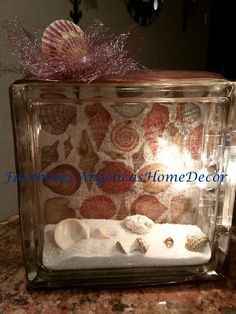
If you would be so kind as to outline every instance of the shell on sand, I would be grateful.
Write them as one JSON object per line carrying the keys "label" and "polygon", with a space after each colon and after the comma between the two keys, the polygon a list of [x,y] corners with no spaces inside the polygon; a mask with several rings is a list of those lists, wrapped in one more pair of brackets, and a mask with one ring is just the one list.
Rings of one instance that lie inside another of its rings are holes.
{"label": "shell on sand", "polygon": [[48,199],[47,199],[44,204],[44,215],[45,223],[48,224],[56,224],[60,222],[62,220],[68,218],[74,218],[76,217],[75,212],[71,207],[70,209],[70,202],[67,198],[63,197],[56,197]]}
{"label": "shell on sand", "polygon": [[115,112],[119,114],[121,116],[128,119],[137,117],[138,116],[143,112],[146,106],[146,104],[141,103],[125,104],[121,103],[123,104],[116,104],[111,106]]}
{"label": "shell on sand", "polygon": [[133,163],[134,172],[135,172],[145,163],[144,152],[144,143],[143,143],[140,148],[137,152],[133,153],[132,157]]}
{"label": "shell on sand", "polygon": [[85,112],[88,118],[89,118],[89,122],[88,123],[92,131],[93,137],[96,144],[98,151],[108,131],[109,124],[111,123],[112,119],[110,114],[101,104],[97,103],[94,104],[88,105],[85,108]]}
{"label": "shell on sand", "polygon": [[124,220],[124,224],[128,229],[134,233],[139,234],[144,234],[149,233],[154,223],[152,220],[147,217],[143,215],[140,215],[136,214],[138,215],[127,216]]}
{"label": "shell on sand", "polygon": [[69,136],[64,142],[64,155],[66,160],[67,158],[70,154],[73,149],[73,146],[71,142],[71,136]]}
{"label": "shell on sand", "polygon": [[174,196],[171,201],[171,219],[172,223],[180,223],[182,219],[186,213],[192,210],[192,204],[191,199],[186,197],[183,195],[177,195],[179,196]]}
{"label": "shell on sand", "polygon": [[170,237],[167,238],[163,241],[167,248],[169,248],[173,247],[174,243],[174,240]]}
{"label": "shell on sand", "polygon": [[118,241],[116,243],[116,247],[121,253],[126,254],[127,254],[127,252],[124,247],[121,243],[122,242]]}
{"label": "shell on sand", "polygon": [[42,147],[41,150],[41,169],[43,170],[51,164],[51,163],[56,162],[58,161],[59,155],[57,150],[59,142],[59,140],[57,140],[54,144]]}
{"label": "shell on sand", "polygon": [[90,219],[109,219],[113,217],[116,213],[116,206],[112,199],[111,199],[106,196],[100,195],[96,195],[98,196],[93,196],[84,200],[79,210],[81,215],[85,218]]}
{"label": "shell on sand", "polygon": [[154,156],[156,155],[157,151],[158,143],[157,145],[158,137],[162,136],[164,130],[169,121],[169,112],[168,108],[158,103],[153,103],[152,108],[144,118],[142,126],[144,130],[146,140]]}
{"label": "shell on sand", "polygon": [[190,133],[188,143],[188,149],[193,159],[197,159],[200,158],[200,152],[202,144],[203,136],[203,125],[201,125],[191,130]]}
{"label": "shell on sand", "polygon": [[148,243],[143,239],[141,238],[137,238],[136,241],[137,245],[137,249],[142,253],[145,254],[147,251],[149,247]]}
{"label": "shell on sand", "polygon": [[111,133],[111,141],[115,147],[122,151],[127,152],[131,151],[138,145],[139,141],[139,136],[136,130],[128,126],[131,122],[130,120],[126,120],[119,123],[114,127]]}
{"label": "shell on sand", "polygon": [[63,195],[71,195],[75,193],[77,191],[81,184],[81,180],[80,175],[77,169],[72,166],[68,164],[62,164],[58,166],[49,171],[46,175],[43,180],[43,184],[49,188],[49,189],[55,193]]}
{"label": "shell on sand", "polygon": [[47,132],[54,135],[59,135],[64,133],[70,124],[72,125],[76,125],[76,107],[71,105],[57,104],[42,104],[44,105],[40,105],[39,112],[39,119],[42,129],[43,129]]}
{"label": "shell on sand", "polygon": [[186,238],[186,242],[185,246],[187,250],[195,252],[199,252],[203,250],[206,245],[209,241],[208,237],[202,232],[200,231],[196,231],[198,232],[192,232],[188,234]]}

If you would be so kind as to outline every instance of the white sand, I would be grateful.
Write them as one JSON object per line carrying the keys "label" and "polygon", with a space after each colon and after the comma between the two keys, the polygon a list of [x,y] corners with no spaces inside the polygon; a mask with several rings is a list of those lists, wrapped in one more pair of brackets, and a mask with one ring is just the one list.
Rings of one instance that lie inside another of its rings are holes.
{"label": "white sand", "polygon": [[[186,236],[189,231],[199,230],[198,226],[192,225],[168,224],[155,224],[147,235],[140,235],[132,233],[124,226],[122,221],[110,220],[91,219],[83,221],[89,224],[91,231],[99,227],[104,227],[112,237],[109,239],[94,239],[96,238],[83,239],[68,249],[64,251],[58,248],[54,240],[54,231],[55,225],[46,225],[44,232],[43,264],[46,268],[56,270],[85,269],[136,266],[171,266],[194,265],[198,265],[206,263],[211,258],[211,251],[208,243],[202,252],[190,252],[185,248]],[[141,236],[150,245],[148,250],[145,255],[138,251],[133,251],[135,239]],[[115,244],[119,240],[128,252],[127,256],[118,251]],[[171,236],[174,240],[174,246],[168,249],[162,241]]]}

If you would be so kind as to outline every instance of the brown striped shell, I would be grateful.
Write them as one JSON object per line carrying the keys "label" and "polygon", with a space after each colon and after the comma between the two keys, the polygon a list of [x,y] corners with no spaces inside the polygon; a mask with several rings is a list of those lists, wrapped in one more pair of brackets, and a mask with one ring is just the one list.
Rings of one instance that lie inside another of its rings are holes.
{"label": "brown striped shell", "polygon": [[59,155],[57,149],[59,142],[59,140],[57,140],[54,144],[42,147],[41,152],[41,169],[43,170],[51,164],[51,163],[56,162],[58,161]]}
{"label": "brown striped shell", "polygon": [[131,151],[138,145],[139,141],[139,136],[136,130],[128,126],[131,122],[130,120],[126,120],[119,123],[114,127],[111,133],[111,141],[115,147],[122,151],[127,152]]}

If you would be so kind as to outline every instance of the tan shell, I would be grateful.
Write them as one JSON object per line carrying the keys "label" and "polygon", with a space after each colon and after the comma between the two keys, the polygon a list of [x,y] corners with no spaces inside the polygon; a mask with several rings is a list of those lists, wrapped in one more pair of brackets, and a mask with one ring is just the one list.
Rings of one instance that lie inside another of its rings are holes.
{"label": "tan shell", "polygon": [[115,112],[119,114],[121,116],[128,119],[137,117],[138,116],[143,112],[146,106],[146,104],[140,103],[135,103],[133,104],[116,104],[111,106]]}
{"label": "tan shell", "polygon": [[142,253],[145,254],[147,251],[149,247],[149,246],[145,240],[141,238],[137,238],[136,241],[138,246],[138,250]]}
{"label": "tan shell", "polygon": [[124,160],[125,158],[126,157],[122,154],[118,152],[114,151],[103,151],[114,160],[120,159]]}
{"label": "tan shell", "polygon": [[127,254],[127,252],[124,248],[120,241],[117,241],[116,243],[116,247],[121,253],[126,254]]}
{"label": "tan shell", "polygon": [[43,170],[51,164],[51,163],[56,162],[58,161],[59,155],[57,149],[59,142],[59,140],[57,140],[54,144],[47,146],[42,147],[41,152],[41,169]]}
{"label": "tan shell", "polygon": [[152,220],[147,217],[143,215],[140,215],[136,214],[138,215],[127,216],[124,220],[124,224],[128,229],[134,233],[139,234],[145,234],[149,232],[154,224]]}
{"label": "tan shell", "polygon": [[115,147],[122,151],[127,152],[131,151],[138,145],[139,141],[139,136],[136,130],[127,126],[132,122],[129,120],[125,121],[123,121],[117,124],[113,129],[111,133],[111,141]]}
{"label": "tan shell", "polygon": [[104,227],[100,227],[98,228],[97,228],[94,230],[93,231],[91,235],[92,235],[92,237],[100,239],[109,239],[110,237],[110,236],[107,231]]}
{"label": "tan shell", "polygon": [[43,129],[47,132],[54,135],[59,135],[64,133],[70,124],[75,125],[76,123],[76,107],[71,105],[57,104],[45,104],[40,106],[39,111],[39,119],[42,129]]}
{"label": "tan shell", "polygon": [[195,252],[199,252],[203,250],[206,245],[209,241],[208,237],[202,232],[198,231],[199,232],[192,232],[188,234],[186,238],[186,242],[185,246],[187,250]]}
{"label": "tan shell", "polygon": [[48,224],[56,224],[60,222],[62,220],[68,218],[74,218],[76,217],[75,212],[71,207],[70,209],[70,202],[67,198],[63,197],[54,197],[56,198],[51,198],[46,200],[44,204],[44,215],[45,223]]}
{"label": "tan shell", "polygon": [[69,136],[64,142],[64,151],[65,159],[67,159],[67,158],[70,154],[73,149],[73,146],[71,142],[71,136]]}
{"label": "tan shell", "polygon": [[140,148],[138,152],[135,152],[132,156],[134,172],[135,172],[145,163],[144,152],[144,143],[143,143]]}

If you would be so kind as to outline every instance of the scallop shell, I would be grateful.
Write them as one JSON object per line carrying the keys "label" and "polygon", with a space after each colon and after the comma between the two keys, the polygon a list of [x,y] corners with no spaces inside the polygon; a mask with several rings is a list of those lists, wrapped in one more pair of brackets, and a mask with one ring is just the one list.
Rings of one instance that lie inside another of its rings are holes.
{"label": "scallop shell", "polygon": [[127,168],[123,162],[105,162],[106,166],[99,170],[96,176],[96,177],[98,181],[98,187],[104,192],[114,194],[121,194],[129,191],[134,184],[133,175],[133,173]]}
{"label": "scallop shell", "polygon": [[100,228],[96,228],[92,233],[92,237],[100,239],[109,239],[110,237],[110,236],[107,231],[104,227],[98,227]]}
{"label": "scallop shell", "polygon": [[55,193],[57,193],[63,195],[71,195],[75,193],[77,191],[81,184],[81,180],[80,175],[76,168],[68,164],[62,164],[58,166],[49,171],[46,175],[43,180],[44,185],[48,187],[49,189]]}
{"label": "scallop shell", "polygon": [[88,225],[84,222],[78,219],[72,218],[67,219],[63,220],[59,223],[58,223],[54,231],[54,239],[59,248],[63,250],[65,250],[69,248],[82,239],[88,239],[90,236],[90,229]]}
{"label": "scallop shell", "polygon": [[136,130],[127,126],[133,121],[127,120],[119,123],[114,127],[111,133],[111,141],[115,147],[122,151],[128,152],[131,151],[138,145],[139,141],[139,136]]}
{"label": "scallop shell", "polygon": [[134,201],[131,207],[131,214],[136,215],[134,214],[144,215],[154,221],[156,221],[167,209],[156,197],[149,195],[141,195]]}
{"label": "scallop shell", "polygon": [[112,119],[110,114],[101,104],[97,103],[91,105],[87,105],[85,108],[85,112],[88,117],[89,117],[89,121],[88,123],[92,130],[94,140],[96,144],[98,151],[107,133],[110,122],[111,123]]}
{"label": "scallop shell", "polygon": [[57,104],[45,104],[40,106],[39,111],[39,120],[41,124],[42,129],[43,129],[47,132],[54,135],[59,135],[64,133],[70,124],[75,125],[76,125],[76,107],[71,105]]}
{"label": "scallop shell", "polygon": [[183,104],[178,104],[177,107],[177,119],[184,123],[186,123],[191,124],[197,120],[201,117],[201,111],[198,105],[197,104],[189,103],[185,103]]}
{"label": "scallop shell", "polygon": [[149,247],[149,246],[145,240],[141,238],[137,238],[136,240],[138,248],[139,251],[144,254],[146,253]]}
{"label": "scallop shell", "polygon": [[192,206],[191,199],[186,197],[182,195],[178,195],[178,196],[173,197],[171,201],[171,219],[172,223],[180,223],[186,213],[192,210]]}
{"label": "scallop shell", "polygon": [[41,152],[41,169],[43,170],[51,164],[51,163],[56,162],[58,161],[59,155],[57,149],[59,142],[59,140],[57,140],[54,144],[47,146],[42,147]]}
{"label": "scallop shell", "polygon": [[114,160],[119,159],[123,159],[124,161],[125,157],[123,154],[122,154],[114,151],[103,151]]}
{"label": "scallop shell", "polygon": [[135,152],[132,156],[134,172],[135,172],[145,163],[144,152],[144,143],[143,143],[140,148],[138,152]]}
{"label": "scallop shell", "polygon": [[79,59],[89,51],[90,47],[88,40],[86,36],[79,26],[70,21],[66,20],[56,20],[47,27],[43,34],[42,41],[42,50],[43,54],[53,59],[57,59],[62,60],[63,58],[70,59]]}
{"label": "scallop shell", "polygon": [[132,104],[116,104],[111,106],[115,112],[119,114],[121,116],[129,119],[134,118],[140,115],[144,110],[146,106],[146,104],[140,103],[134,103]]}
{"label": "scallop shell", "polygon": [[173,247],[174,243],[174,240],[170,237],[169,237],[163,241],[167,248],[169,248]]}
{"label": "scallop shell", "polygon": [[48,224],[56,224],[60,222],[62,220],[68,218],[74,218],[76,217],[75,212],[71,207],[70,209],[70,202],[67,198],[63,197],[54,197],[56,198],[51,198],[46,200],[44,204],[44,215],[45,223]]}
{"label": "scallop shell", "polygon": [[127,254],[127,252],[123,246],[120,241],[117,241],[116,243],[116,247],[121,253],[126,254]]}
{"label": "scallop shell", "polygon": [[64,141],[64,149],[65,159],[67,159],[67,158],[70,154],[73,149],[73,145],[71,143],[71,136],[69,136],[67,140]]}
{"label": "scallop shell", "polygon": [[143,180],[144,189],[146,192],[155,194],[157,193],[164,192],[170,187],[171,183],[172,182],[164,180],[160,182],[158,182],[157,178],[158,176],[164,174],[162,175],[168,174],[168,168],[162,164],[158,163],[154,163],[156,164],[151,164],[142,168],[139,172],[139,176],[141,176]]}
{"label": "scallop shell", "polygon": [[186,242],[185,246],[187,250],[195,252],[200,252],[206,245],[209,242],[208,237],[202,232],[198,231],[196,232],[192,232],[188,234],[186,238]]}
{"label": "scallop shell", "polygon": [[116,213],[116,206],[113,201],[109,198],[105,196],[99,195],[95,196],[93,196],[85,200],[84,201],[81,206],[79,210],[81,215],[85,218],[90,219],[109,219],[113,217]]}
{"label": "scallop shell", "polygon": [[[88,134],[86,130],[82,130],[82,137],[78,146],[77,150],[79,155],[80,155],[79,168],[85,172],[85,174],[89,176],[94,174],[94,168],[98,161],[99,161],[99,157],[98,156],[94,151],[93,147],[90,141]],[[88,179],[86,179],[88,188],[90,191],[92,184],[92,179],[90,182],[89,177]]]}
{"label": "scallop shell", "polygon": [[144,119],[142,126],[144,130],[146,140],[154,156],[156,155],[158,144],[157,145],[158,137],[161,137],[166,126],[169,121],[169,113],[168,108],[157,103],[154,103],[151,110],[150,111],[146,116]]}
{"label": "scallop shell", "polygon": [[133,216],[129,216],[124,219],[124,223],[127,228],[134,233],[139,234],[145,234],[149,232],[154,224],[152,220],[147,217],[143,215],[131,215]]}
{"label": "scallop shell", "polygon": [[203,134],[203,125],[201,125],[191,130],[189,137],[188,144],[188,149],[193,159],[198,159],[200,156],[200,152],[202,144]]}

